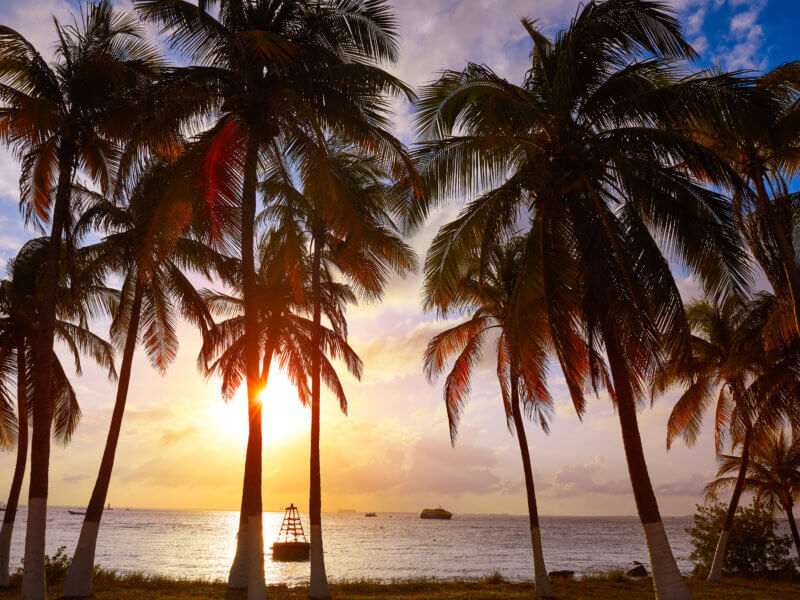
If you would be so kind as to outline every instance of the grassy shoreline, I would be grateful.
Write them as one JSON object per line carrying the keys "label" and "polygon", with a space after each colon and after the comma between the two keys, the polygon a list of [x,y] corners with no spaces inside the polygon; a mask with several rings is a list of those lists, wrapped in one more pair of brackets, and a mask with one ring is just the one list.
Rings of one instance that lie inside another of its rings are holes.
{"label": "grassy shoreline", "polygon": [[[331,584],[332,596],[338,600],[384,600],[398,598],[404,600],[519,600],[536,598],[533,583],[509,583],[495,576],[482,581],[433,581],[425,580],[382,583],[366,581]],[[103,600],[177,600],[181,599],[244,600],[246,593],[228,591],[223,582],[181,580],[145,576],[140,574],[124,575],[103,572],[96,578],[94,597]],[[726,578],[721,584],[711,584],[699,579],[689,579],[687,582],[695,600],[793,600],[800,597],[800,582],[742,578]],[[607,574],[552,582],[556,598],[574,600],[649,600],[653,598],[650,580],[633,580],[617,574]],[[268,586],[268,599],[273,600],[302,600],[308,597],[307,587]],[[11,588],[0,590],[0,600],[19,599],[19,581],[15,581]],[[56,599],[60,595],[61,584],[49,585],[48,599]]]}

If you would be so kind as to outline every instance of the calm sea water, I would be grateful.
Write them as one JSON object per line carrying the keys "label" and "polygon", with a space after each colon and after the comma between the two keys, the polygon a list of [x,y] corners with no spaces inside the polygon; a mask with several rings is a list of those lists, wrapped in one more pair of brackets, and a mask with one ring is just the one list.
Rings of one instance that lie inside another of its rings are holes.
{"label": "calm sea water", "polygon": [[[451,521],[421,520],[417,514],[379,513],[378,518],[366,518],[360,514],[323,514],[323,526],[327,573],[332,580],[434,578],[481,578],[497,571],[510,580],[526,580],[532,577],[532,561],[526,517],[493,515],[455,515]],[[234,552],[238,512],[170,511],[114,509],[105,513],[99,536],[96,563],[106,568],[188,578],[225,579]],[[629,568],[633,560],[649,563],[638,519],[634,518],[543,517],[541,524],[545,557],[549,571],[567,569],[582,573]],[[65,507],[50,507],[48,519],[47,548],[50,554],[62,545],[73,551],[83,518],[69,515]],[[266,568],[268,583],[302,584],[308,580],[308,563],[273,563],[267,550]],[[692,569],[687,559],[691,549],[685,529],[692,519],[673,518],[665,520],[666,529],[681,570],[687,573]],[[12,544],[12,565],[18,565],[23,552],[25,508],[19,514]],[[264,513],[265,542],[268,548],[279,531],[282,513]]]}

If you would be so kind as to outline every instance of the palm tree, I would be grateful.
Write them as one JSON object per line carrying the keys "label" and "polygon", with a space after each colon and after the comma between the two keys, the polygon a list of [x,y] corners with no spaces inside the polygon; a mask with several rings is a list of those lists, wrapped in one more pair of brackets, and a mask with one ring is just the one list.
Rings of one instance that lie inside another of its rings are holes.
{"label": "palm tree", "polygon": [[[800,536],[793,512],[794,500],[800,496],[800,444],[796,441],[792,442],[782,429],[778,434],[759,441],[753,445],[743,489],[753,493],[755,503],[775,514],[780,508],[787,517],[799,558],[800,556]],[[708,498],[715,498],[719,491],[738,483],[738,477],[730,475],[739,471],[742,460],[742,456],[722,455],[719,459],[718,477],[706,486],[706,494]]]}
{"label": "palm tree", "polygon": [[[0,26],[0,113],[2,142],[12,148],[22,163],[21,200],[28,219],[50,221],[50,245],[42,282],[41,305],[38,310],[38,332],[34,364],[46,364],[52,352],[56,314],[55,298],[59,273],[59,251],[70,208],[70,192],[75,172],[80,169],[105,189],[114,172],[117,155],[113,142],[129,134],[138,113],[130,107],[138,100],[131,91],[151,78],[160,65],[157,52],[145,39],[143,30],[132,15],[115,10],[105,1],[87,6],[73,24],[55,23],[57,41],[55,62],[48,64],[32,44],[19,33],[6,26]],[[22,596],[33,600],[44,600],[45,594],[44,557],[47,495],[48,489],[51,369],[36,369],[33,383],[31,477]]]}
{"label": "palm tree", "polygon": [[311,380],[311,430],[309,515],[311,536],[311,598],[329,598],[324,561],[321,524],[320,415],[320,390],[322,377],[328,378],[322,368],[325,343],[321,321],[326,295],[325,289],[335,278],[335,273],[347,280],[357,295],[368,300],[380,299],[391,271],[404,275],[414,268],[414,253],[402,240],[392,216],[401,204],[401,200],[411,194],[406,181],[394,179],[382,161],[354,147],[331,139],[317,146],[306,145],[303,149],[275,147],[270,167],[261,186],[266,198],[271,198],[260,218],[279,227],[291,256],[302,256],[306,250],[310,250],[311,294],[313,322]]}
{"label": "palm tree", "polygon": [[184,206],[185,197],[171,194],[173,190],[169,183],[176,173],[170,166],[153,162],[145,169],[132,186],[125,205],[121,206],[100,195],[84,189],[87,206],[78,225],[81,234],[93,225],[106,234],[100,242],[86,247],[83,251],[93,257],[93,267],[97,272],[118,274],[123,279],[118,307],[111,325],[111,337],[124,348],[113,412],[98,474],[87,508],[76,549],[65,580],[62,598],[90,597],[98,531],[105,506],[126,404],[134,353],[139,339],[153,367],[163,374],[177,353],[178,341],[175,326],[176,312],[202,329],[207,329],[212,321],[199,294],[182,271],[188,268],[209,278],[215,273],[227,272],[228,264],[210,248],[192,238],[178,227],[172,215]]}
{"label": "palm tree", "polygon": [[720,581],[727,542],[743,488],[754,431],[762,428],[765,421],[775,419],[774,411],[778,408],[766,398],[753,398],[758,385],[751,385],[763,370],[773,368],[772,360],[766,361],[762,328],[753,327],[749,306],[732,296],[719,303],[702,300],[692,302],[686,306],[687,319],[694,333],[691,340],[691,355],[688,361],[677,360],[666,363],[656,374],[652,383],[653,397],[662,393],[678,381],[688,387],[677,401],[670,415],[667,426],[667,450],[679,434],[690,447],[696,442],[706,411],[715,404],[715,446],[717,454],[721,454],[728,439],[741,430],[742,453],[740,466],[708,578],[709,581]]}
{"label": "palm tree", "polygon": [[706,115],[701,119],[696,138],[723,157],[739,175],[731,184],[737,216],[742,233],[755,257],[762,267],[776,294],[785,299],[790,307],[795,329],[800,329],[800,274],[794,249],[796,242],[796,216],[797,194],[789,192],[788,180],[795,174],[799,165],[797,151],[800,144],[800,127],[798,121],[800,106],[800,60],[779,66],[752,80],[750,88],[743,93],[731,94],[726,101],[726,110]]}
{"label": "palm tree", "polygon": [[[644,381],[666,351],[688,353],[689,330],[679,292],[658,241],[693,270],[713,298],[724,292],[743,293],[749,272],[728,201],[698,184],[692,174],[723,184],[734,176],[719,158],[686,135],[692,113],[717,110],[719,88],[734,89],[742,83],[728,76],[684,73],[676,61],[695,57],[675,18],[660,4],[639,0],[588,1],[565,29],[549,40],[528,20],[522,22],[532,41],[531,66],[521,86],[512,84],[483,65],[470,64],[462,71],[448,71],[423,90],[415,109],[421,143],[418,152],[423,177],[435,199],[467,196],[468,202],[458,217],[441,229],[431,245],[426,264],[430,293],[446,298],[458,282],[459,266],[470,251],[479,251],[484,270],[492,251],[524,224],[525,268],[541,272],[542,294],[555,351],[579,415],[584,409],[583,382],[587,376],[586,363],[571,341],[582,335],[589,344],[588,372],[595,388],[606,386],[617,409],[634,496],[648,546],[657,597],[681,600],[690,597],[670,550],[644,457],[636,414],[637,403],[642,401]],[[414,216],[424,218],[428,206],[422,201]],[[605,370],[602,355],[606,354],[610,373]]]}
{"label": "palm tree", "polygon": [[520,449],[526,487],[533,554],[536,592],[541,597],[553,597],[543,555],[531,459],[523,420],[521,404],[529,416],[535,415],[544,432],[550,431],[548,421],[553,409],[552,400],[546,386],[547,353],[550,348],[547,319],[541,312],[541,300],[527,297],[535,294],[521,272],[524,242],[519,239],[492,251],[486,271],[482,273],[477,253],[464,265],[460,283],[453,291],[455,295],[447,299],[429,297],[425,308],[437,309],[440,315],[471,313],[468,319],[438,334],[429,342],[425,355],[425,371],[429,381],[440,375],[449,361],[456,358],[445,382],[444,393],[452,442],[455,443],[460,416],[468,398],[471,375],[481,358],[483,349],[494,330],[499,336],[497,343],[497,371],[508,426],[515,429]]}
{"label": "palm tree", "polygon": [[[315,324],[308,318],[311,308],[311,292],[307,257],[300,257],[300,264],[289,258],[282,235],[274,231],[262,237],[258,246],[259,263],[256,283],[259,311],[258,328],[260,370],[259,379],[262,390],[266,387],[273,362],[283,369],[298,391],[299,400],[306,406],[310,404],[310,389],[308,383],[311,374],[312,340]],[[210,312],[224,318],[206,333],[198,362],[206,376],[217,375],[222,381],[222,395],[225,400],[231,399],[246,377],[243,336],[244,323],[241,279],[238,268],[234,278],[226,281],[233,294],[203,290],[203,296]],[[323,287],[323,309],[332,326],[322,328],[324,352],[333,359],[342,359],[352,374],[360,379],[362,368],[361,361],[346,341],[342,305],[353,298],[350,288],[343,284],[329,281]],[[325,382],[338,400],[342,411],[346,413],[347,400],[335,369],[324,355],[322,361]],[[232,569],[236,579],[247,575],[247,547],[238,543]],[[240,519],[239,540],[246,536],[245,513]]]}
{"label": "palm tree", "polygon": [[[358,2],[335,0],[252,0],[220,0],[217,18],[204,10],[211,2],[201,1],[198,7],[182,0],[140,0],[135,3],[144,19],[160,24],[173,49],[182,52],[194,66],[175,73],[171,96],[181,100],[180,116],[190,115],[192,105],[196,116],[210,118],[214,124],[201,138],[207,149],[200,164],[203,195],[215,208],[217,225],[237,232],[242,262],[249,425],[248,449],[245,461],[247,532],[249,550],[248,598],[258,600],[265,598],[261,486],[261,413],[259,408],[257,321],[254,245],[255,238],[256,190],[259,169],[272,145],[280,139],[313,140],[329,130],[346,135],[388,161],[409,161],[399,141],[387,133],[386,95],[411,94],[407,87],[378,66],[379,62],[397,60],[395,21],[384,0]],[[230,208],[239,206],[239,226],[234,226]],[[245,581],[230,578],[228,587],[243,587]],[[312,576],[312,596],[317,596],[315,580]]]}
{"label": "palm tree", "polygon": [[[38,304],[41,273],[48,247],[48,238],[37,238],[26,243],[9,263],[7,269],[9,277],[0,282],[0,353],[3,369],[1,392],[5,400],[5,379],[16,371],[17,403],[17,415],[4,413],[12,419],[5,428],[16,434],[17,456],[2,526],[0,530],[0,587],[7,587],[9,583],[10,544],[27,460],[28,438],[28,406],[32,391],[29,384],[33,376],[33,344],[36,338],[36,308]],[[63,250],[62,259],[70,259],[72,263],[64,269],[75,275],[71,282],[61,281],[59,286],[55,330],[56,339],[65,343],[73,356],[77,373],[81,372],[80,353],[88,354],[108,370],[110,379],[117,375],[113,365],[113,349],[109,343],[94,335],[85,325],[88,306],[94,302],[111,309],[113,303],[109,293],[95,273],[87,269],[79,275],[81,258]],[[51,356],[52,374],[51,412],[54,416],[53,435],[58,442],[66,444],[70,441],[80,419],[81,413],[75,392],[68,379],[58,356],[54,351]]]}

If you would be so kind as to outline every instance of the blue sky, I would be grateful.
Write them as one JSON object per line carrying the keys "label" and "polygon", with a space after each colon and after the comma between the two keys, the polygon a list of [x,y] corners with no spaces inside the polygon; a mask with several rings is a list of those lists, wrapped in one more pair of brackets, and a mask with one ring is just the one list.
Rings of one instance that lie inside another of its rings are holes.
{"label": "blue sky", "polygon": [[[415,510],[425,504],[442,504],[457,512],[525,512],[517,442],[507,433],[493,370],[487,357],[475,380],[471,402],[464,415],[461,436],[454,449],[450,447],[440,386],[428,385],[421,373],[421,354],[428,339],[445,325],[420,312],[418,276],[391,282],[383,303],[356,307],[350,311],[352,342],[366,362],[363,382],[346,381],[351,416],[343,418],[329,401],[323,409],[323,462],[326,509]],[[217,382],[204,382],[194,368],[200,337],[185,324],[181,328],[181,352],[165,378],[155,374],[140,354],[135,361],[131,393],[110,499],[115,506],[236,509],[241,485],[244,413],[241,399],[226,407],[219,398]],[[566,25],[577,9],[576,0],[399,0],[395,4],[402,32],[402,58],[394,71],[415,87],[431,79],[439,69],[460,67],[467,60],[483,62],[516,81],[525,70],[529,47],[518,17],[537,18],[548,33]],[[594,399],[582,424],[573,413],[562,381],[555,374],[550,382],[558,405],[550,437],[528,425],[542,512],[546,514],[634,514],[616,416],[607,397]],[[729,69],[765,69],[800,56],[795,35],[800,9],[792,0],[677,0],[673,3],[705,65],[717,63]],[[676,394],[672,392],[639,415],[650,470],[664,515],[682,515],[692,512],[703,485],[714,470],[713,439],[708,423],[694,450],[678,445],[668,454],[664,447],[666,417]],[[87,368],[83,378],[74,379],[84,411],[83,422],[70,448],[53,447],[51,503],[84,505],[99,461],[114,392],[99,369]],[[303,502],[306,496],[307,416],[280,378],[268,392],[265,443],[265,503],[268,508]],[[78,4],[60,0],[2,0],[0,21],[18,29],[44,51],[52,38],[52,14],[62,18]],[[22,227],[17,207],[19,167],[7,153],[0,151],[0,264],[9,258],[31,233]],[[436,230],[458,210],[453,206],[440,210],[411,241],[422,255]],[[396,116],[398,133],[408,142],[413,137],[407,106],[399,105]],[[0,454],[0,498],[6,494],[14,458]],[[678,272],[679,285],[687,300],[699,291],[690,277]]]}

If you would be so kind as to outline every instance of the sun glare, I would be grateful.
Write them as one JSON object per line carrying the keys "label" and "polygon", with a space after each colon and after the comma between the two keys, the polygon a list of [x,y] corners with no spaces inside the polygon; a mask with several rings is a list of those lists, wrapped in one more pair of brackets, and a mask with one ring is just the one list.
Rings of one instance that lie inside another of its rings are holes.
{"label": "sun glare", "polygon": [[[262,405],[262,420],[263,444],[268,445],[279,443],[291,435],[308,429],[310,422],[310,411],[301,405],[295,389],[282,371],[272,372],[267,387],[258,395]],[[231,401],[226,404],[219,399],[211,408],[212,416],[223,423],[228,434],[243,442],[247,440],[248,433],[246,387],[242,386]]]}

